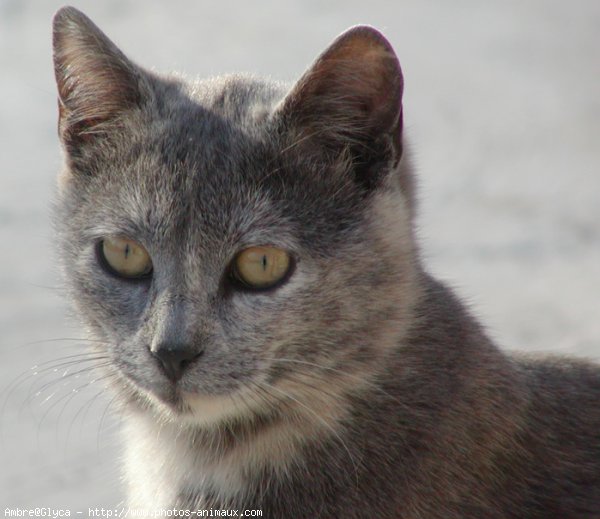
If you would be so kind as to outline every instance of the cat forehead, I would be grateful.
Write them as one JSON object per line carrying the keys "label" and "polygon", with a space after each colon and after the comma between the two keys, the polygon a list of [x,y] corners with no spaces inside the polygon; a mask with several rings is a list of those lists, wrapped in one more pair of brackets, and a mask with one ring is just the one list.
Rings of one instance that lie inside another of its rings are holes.
{"label": "cat forehead", "polygon": [[261,140],[270,137],[264,131],[269,128],[270,116],[287,91],[285,85],[267,81],[247,75],[233,74],[204,80],[190,81],[184,78],[166,79],[162,78],[154,83],[154,96],[145,105],[144,109],[152,121],[163,122],[163,129],[167,128],[181,137],[200,137],[207,143],[225,142],[229,145],[254,139]]}
{"label": "cat forehead", "polygon": [[255,123],[263,123],[276,106],[286,94],[290,86],[280,82],[270,81],[247,74],[237,74],[220,76],[196,81],[183,80],[183,92],[192,100],[208,108],[211,112],[243,126],[249,131]]}
{"label": "cat forehead", "polygon": [[160,158],[154,162],[146,158],[116,173],[121,175],[120,181],[103,184],[100,177],[91,191],[87,205],[92,205],[92,212],[86,212],[86,217],[93,221],[95,235],[126,234],[132,236],[146,236],[150,242],[173,239],[194,241],[200,235],[203,241],[218,242],[227,238],[245,236],[260,240],[266,229],[278,229],[281,233],[285,228],[285,217],[266,189],[236,170],[210,165],[192,165],[185,163],[165,165]]}
{"label": "cat forehead", "polygon": [[220,78],[193,84],[165,82],[155,98],[135,114],[122,120],[126,129],[107,146],[101,145],[91,161],[82,161],[87,178],[98,178],[92,188],[102,191],[107,188],[142,194],[151,200],[155,193],[162,201],[165,197],[181,200],[196,196],[195,205],[211,206],[220,199],[251,198],[258,192],[257,188],[277,165],[277,145],[274,133],[265,128],[265,114],[276,101],[271,94],[265,95],[260,85],[238,78]]}

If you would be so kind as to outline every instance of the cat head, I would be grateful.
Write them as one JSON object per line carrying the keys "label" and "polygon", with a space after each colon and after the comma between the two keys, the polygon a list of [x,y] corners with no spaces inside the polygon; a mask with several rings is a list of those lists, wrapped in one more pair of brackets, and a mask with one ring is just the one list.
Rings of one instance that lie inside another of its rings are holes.
{"label": "cat head", "polygon": [[196,82],[159,76],[134,64],[88,18],[73,8],[61,8],[54,20],[54,64],[59,97],[59,132],[66,162],[60,178],[56,220],[61,255],[70,291],[84,322],[96,338],[100,355],[107,360],[109,375],[125,400],[137,408],[198,426],[239,418],[281,413],[284,408],[311,419],[315,408],[331,410],[379,369],[386,355],[406,330],[416,298],[416,256],[412,228],[414,207],[411,176],[403,151],[401,99],[403,84],[399,63],[388,41],[372,27],[354,27],[336,38],[292,88],[249,77],[231,76]]}

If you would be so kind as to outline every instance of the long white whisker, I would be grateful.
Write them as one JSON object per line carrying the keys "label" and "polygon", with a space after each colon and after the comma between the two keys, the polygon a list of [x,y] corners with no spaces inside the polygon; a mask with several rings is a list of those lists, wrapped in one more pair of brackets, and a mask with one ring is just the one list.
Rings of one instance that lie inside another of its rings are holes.
{"label": "long white whisker", "polygon": [[92,372],[100,368],[111,365],[109,361],[108,361],[86,366],[73,372],[65,371],[60,378],[53,379],[43,385],[43,386],[36,388],[35,394],[33,391],[33,384],[24,403],[29,404],[34,398],[43,394],[47,389],[59,384],[66,385],[69,379],[74,378],[78,379],[81,374]]}
{"label": "long white whisker", "polygon": [[[389,398],[402,407],[406,409],[407,405],[396,397],[385,390],[375,383],[364,378],[344,371],[339,369],[307,361],[297,359],[281,358],[265,358],[264,360],[272,362],[291,363],[302,365],[309,367],[313,367],[342,375],[358,382]],[[311,376],[318,378],[318,374],[305,370],[301,374]]]}
{"label": "long white whisker", "polygon": [[355,459],[347,445],[339,433],[324,418],[311,408],[290,394],[270,384],[263,382],[254,381],[254,383],[264,387],[267,391],[274,390],[281,394],[284,398],[292,400],[306,410],[312,415],[336,437],[347,453],[354,468],[357,486],[358,486],[358,465]]}
{"label": "long white whisker", "polygon": [[[31,386],[27,394],[26,402],[30,401],[33,388],[33,377],[40,375],[43,377],[50,373],[57,372],[59,368],[70,365],[71,362],[75,364],[81,362],[88,362],[88,358],[83,358],[79,360],[73,360],[77,356],[88,357],[89,361],[102,359],[104,356],[95,356],[91,357],[92,354],[86,353],[63,357],[62,359],[55,359],[32,367],[18,374],[3,390],[4,396],[0,412],[0,416],[4,417],[7,405],[16,390],[24,383],[31,380]],[[45,366],[40,371],[39,366]],[[60,360],[65,360],[66,362],[61,363]]]}
{"label": "long white whisker", "polygon": [[[5,351],[12,351],[23,348],[44,344],[58,342],[78,342],[85,343],[110,344],[106,341],[87,338],[77,338],[67,337],[64,338],[43,339],[20,344],[18,344]],[[66,347],[71,347],[71,345],[63,345]]]}
{"label": "long white whisker", "polygon": [[[111,377],[113,375],[108,375],[98,379],[94,379],[83,384],[73,389],[68,393],[55,400],[46,410],[38,423],[38,431],[37,438],[39,443],[39,441],[42,426],[45,420],[49,415],[49,414],[55,407],[66,399],[68,404],[81,390],[101,380]],[[51,399],[56,393],[55,391],[48,397],[42,401],[41,405],[43,405]],[[59,414],[59,418],[64,410],[64,406],[63,409]]]}
{"label": "long white whisker", "polygon": [[117,399],[119,395],[115,394],[112,399],[108,402],[101,416],[100,422],[98,427],[97,440],[97,444],[96,446],[98,451],[100,451],[100,438],[104,422],[108,413],[109,408],[110,408]]}
{"label": "long white whisker", "polygon": [[83,425],[88,412],[96,401],[100,396],[100,395],[105,394],[105,390],[103,389],[99,391],[85,402],[74,415],[67,430],[67,433],[65,437],[65,452],[66,452],[71,434],[73,428],[77,419],[80,418],[81,420],[80,436],[82,431]]}

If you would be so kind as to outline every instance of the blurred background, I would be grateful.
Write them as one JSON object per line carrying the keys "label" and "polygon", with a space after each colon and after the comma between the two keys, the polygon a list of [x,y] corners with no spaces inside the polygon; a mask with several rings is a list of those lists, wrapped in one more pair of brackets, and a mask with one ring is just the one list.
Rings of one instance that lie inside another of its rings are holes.
{"label": "blurred background", "polygon": [[[140,0],[74,1],[136,62],[159,71],[179,71],[202,77],[239,70],[292,81],[339,32],[356,23],[369,23],[383,31],[397,50],[405,75],[404,118],[420,181],[420,235],[429,269],[458,289],[503,348],[577,355],[600,359],[600,40],[600,3],[596,0],[486,0],[316,1],[228,1],[217,2]],[[56,99],[51,60],[51,17],[62,1],[0,0],[0,507],[62,507],[86,512],[88,507],[116,505],[122,498],[119,468],[119,418],[110,411],[111,394],[71,356],[84,350],[83,335],[64,300],[53,245],[50,210],[61,158],[56,133]]]}

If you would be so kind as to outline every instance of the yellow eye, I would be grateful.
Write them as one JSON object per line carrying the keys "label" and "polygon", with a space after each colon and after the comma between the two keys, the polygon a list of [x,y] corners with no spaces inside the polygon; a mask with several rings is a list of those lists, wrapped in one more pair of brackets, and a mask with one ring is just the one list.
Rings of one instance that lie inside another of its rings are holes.
{"label": "yellow eye", "polygon": [[109,237],[101,241],[99,245],[99,253],[106,264],[113,273],[125,278],[139,278],[148,276],[152,271],[152,263],[149,255],[143,246],[136,242],[127,238],[117,237]]}
{"label": "yellow eye", "polygon": [[248,287],[260,289],[272,287],[284,278],[289,271],[291,266],[291,260],[289,254],[283,250],[273,247],[261,246],[247,248],[239,253],[234,262],[234,267],[233,271],[235,278]]}

